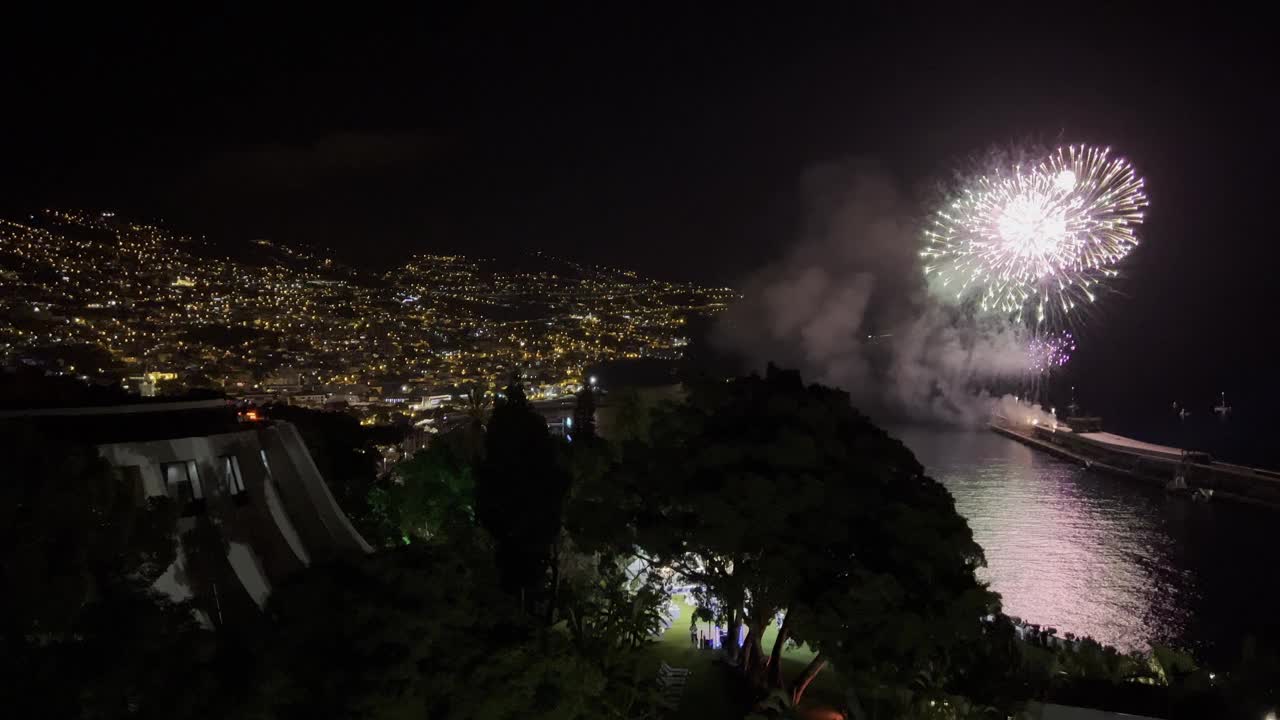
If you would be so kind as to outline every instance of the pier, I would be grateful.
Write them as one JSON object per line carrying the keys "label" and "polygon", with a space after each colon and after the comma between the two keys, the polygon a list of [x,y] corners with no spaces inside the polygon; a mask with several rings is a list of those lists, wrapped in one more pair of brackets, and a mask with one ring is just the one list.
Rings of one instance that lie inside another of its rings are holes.
{"label": "pier", "polygon": [[1090,427],[1078,432],[1070,427],[1071,420],[1061,423],[1020,422],[1003,417],[995,417],[990,425],[991,430],[1035,449],[1083,466],[1092,471],[1166,487],[1180,475],[1185,481],[1187,490],[1205,489],[1213,491],[1213,496],[1280,509],[1280,472],[1218,462],[1206,453],[1143,442]]}

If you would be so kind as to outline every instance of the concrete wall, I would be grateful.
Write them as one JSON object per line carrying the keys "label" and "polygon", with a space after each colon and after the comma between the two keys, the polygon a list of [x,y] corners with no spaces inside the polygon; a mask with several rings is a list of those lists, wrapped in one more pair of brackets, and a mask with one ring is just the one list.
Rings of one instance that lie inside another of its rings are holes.
{"label": "concrete wall", "polygon": [[353,527],[345,514],[338,506],[295,427],[288,422],[277,422],[261,430],[260,435],[268,466],[289,516],[298,521],[297,525],[307,547],[311,549],[312,556],[351,553],[371,553],[372,549]]}
{"label": "concrete wall", "polygon": [[[170,490],[162,469],[165,464],[194,462],[203,498],[198,511],[210,518],[228,544],[226,577],[234,576],[253,603],[262,608],[275,584],[317,559],[340,554],[373,552],[337,505],[296,429],[288,422],[276,422],[269,425],[224,434],[153,441],[110,443],[97,446],[100,454],[115,468],[135,468],[145,497],[167,496]],[[156,589],[179,601],[191,597],[184,552],[179,542],[177,559],[155,584]],[[237,494],[225,470],[227,457],[235,458],[245,492]],[[179,521],[179,534],[194,523],[190,517]]]}

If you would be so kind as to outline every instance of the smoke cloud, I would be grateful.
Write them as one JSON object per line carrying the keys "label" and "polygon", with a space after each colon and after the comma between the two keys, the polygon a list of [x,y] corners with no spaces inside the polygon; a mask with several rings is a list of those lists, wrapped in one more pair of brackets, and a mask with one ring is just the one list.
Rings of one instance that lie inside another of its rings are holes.
{"label": "smoke cloud", "polygon": [[1059,427],[1056,415],[1046,411],[1038,404],[1022,401],[1014,396],[1006,394],[994,403],[992,410],[993,415],[1001,418],[1004,422],[1019,426],[1038,425],[1051,428]]}
{"label": "smoke cloud", "polygon": [[920,262],[921,213],[890,178],[866,164],[857,163],[819,168],[804,179],[809,216],[801,238],[783,257],[753,275],[745,285],[744,299],[725,313],[715,329],[712,341],[758,365],[768,361],[801,369],[807,378],[846,389],[861,410],[879,418],[975,425],[987,421],[993,400],[985,388],[1026,372],[1027,354],[1021,333],[1011,322],[975,315],[971,309],[947,304],[929,294]]}

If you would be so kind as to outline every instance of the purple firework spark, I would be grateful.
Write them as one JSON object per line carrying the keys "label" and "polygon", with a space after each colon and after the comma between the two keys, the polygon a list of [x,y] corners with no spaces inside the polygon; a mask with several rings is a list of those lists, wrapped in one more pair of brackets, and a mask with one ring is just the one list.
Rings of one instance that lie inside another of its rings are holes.
{"label": "purple firework spark", "polygon": [[1028,347],[1028,366],[1031,371],[1041,374],[1049,372],[1055,368],[1063,366],[1069,361],[1071,354],[1075,349],[1074,339],[1068,331],[1060,334],[1041,335],[1033,338]]}

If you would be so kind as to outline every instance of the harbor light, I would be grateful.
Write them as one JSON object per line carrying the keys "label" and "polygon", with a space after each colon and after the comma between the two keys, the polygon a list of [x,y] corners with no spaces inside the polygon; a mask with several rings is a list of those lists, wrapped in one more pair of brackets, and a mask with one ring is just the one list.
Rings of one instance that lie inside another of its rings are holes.
{"label": "harbor light", "polygon": [[597,379],[598,380],[596,376],[593,375],[589,377],[589,384],[594,387],[597,383]]}

